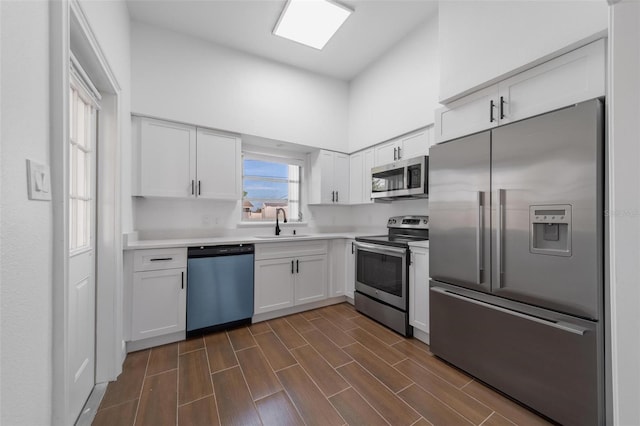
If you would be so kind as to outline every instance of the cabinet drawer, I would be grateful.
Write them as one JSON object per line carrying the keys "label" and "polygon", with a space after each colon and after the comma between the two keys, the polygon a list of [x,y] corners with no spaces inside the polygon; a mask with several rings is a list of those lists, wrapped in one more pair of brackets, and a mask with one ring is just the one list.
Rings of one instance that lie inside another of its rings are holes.
{"label": "cabinet drawer", "polygon": [[255,260],[306,256],[311,255],[326,254],[328,251],[328,245],[326,240],[319,240],[317,241],[293,242],[282,242],[258,244],[255,245]]}
{"label": "cabinet drawer", "polygon": [[187,261],[187,248],[171,248],[169,249],[160,249],[138,250],[134,252],[133,261],[134,272],[145,271],[178,268],[182,268],[186,267]]}

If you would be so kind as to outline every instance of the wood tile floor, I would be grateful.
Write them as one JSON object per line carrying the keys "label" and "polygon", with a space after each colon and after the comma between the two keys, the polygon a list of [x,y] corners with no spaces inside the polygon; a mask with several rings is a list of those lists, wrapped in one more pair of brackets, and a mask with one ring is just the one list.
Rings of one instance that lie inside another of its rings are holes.
{"label": "wood tile floor", "polygon": [[118,380],[109,384],[93,425],[218,425],[408,425],[534,425],[547,424],[544,420],[433,356],[427,346],[414,339],[406,339],[356,312],[350,304],[343,303],[219,333],[129,354],[125,360],[124,369]]}

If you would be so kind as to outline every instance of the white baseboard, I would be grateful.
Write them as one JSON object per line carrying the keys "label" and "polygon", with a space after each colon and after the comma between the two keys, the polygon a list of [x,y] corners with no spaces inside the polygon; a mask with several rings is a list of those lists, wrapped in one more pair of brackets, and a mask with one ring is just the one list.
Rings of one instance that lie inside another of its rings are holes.
{"label": "white baseboard", "polygon": [[260,322],[284,316],[302,312],[347,301],[349,300],[346,296],[341,296],[337,297],[331,298],[320,301],[273,311],[252,316],[252,323]]}

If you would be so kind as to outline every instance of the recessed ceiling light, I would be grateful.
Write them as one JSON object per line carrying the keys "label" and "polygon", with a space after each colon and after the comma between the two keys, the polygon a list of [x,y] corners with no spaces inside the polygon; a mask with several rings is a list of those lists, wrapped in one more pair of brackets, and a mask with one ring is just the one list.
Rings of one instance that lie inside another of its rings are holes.
{"label": "recessed ceiling light", "polygon": [[316,49],[321,50],[353,11],[341,5],[328,0],[288,0],[288,1],[272,34],[298,42]]}

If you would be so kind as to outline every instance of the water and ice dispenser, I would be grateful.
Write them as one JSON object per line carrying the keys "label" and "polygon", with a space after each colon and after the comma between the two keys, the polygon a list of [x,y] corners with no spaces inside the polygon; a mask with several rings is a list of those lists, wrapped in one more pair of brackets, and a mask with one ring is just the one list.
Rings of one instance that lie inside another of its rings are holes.
{"label": "water and ice dispenser", "polygon": [[532,205],[530,208],[530,253],[560,256],[571,256],[571,244],[572,224],[571,226],[572,209],[571,205]]}

